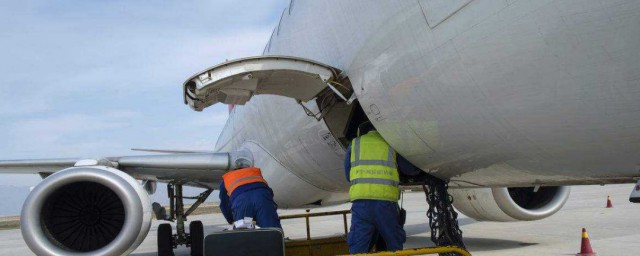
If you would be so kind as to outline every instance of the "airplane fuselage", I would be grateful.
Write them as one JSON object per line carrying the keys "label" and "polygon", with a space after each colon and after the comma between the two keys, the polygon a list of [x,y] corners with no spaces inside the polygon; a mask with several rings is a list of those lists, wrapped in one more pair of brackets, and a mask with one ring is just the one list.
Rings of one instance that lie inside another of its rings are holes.
{"label": "airplane fuselage", "polygon": [[[349,78],[362,109],[381,134],[398,152],[425,171],[463,187],[485,187],[625,183],[640,175],[640,67],[640,3],[636,1],[494,1],[468,1],[387,1],[373,5],[366,1],[294,1],[285,11],[264,51],[264,55],[288,55],[315,60],[341,69]],[[347,184],[343,168],[344,147],[327,127],[326,120],[318,121],[306,115],[301,107],[292,99],[280,96],[262,95],[234,109],[216,147],[220,152],[249,147],[270,182],[277,184],[276,197],[283,206],[307,204],[322,200],[322,204],[346,200]],[[308,107],[318,109],[317,104],[310,100]]]}

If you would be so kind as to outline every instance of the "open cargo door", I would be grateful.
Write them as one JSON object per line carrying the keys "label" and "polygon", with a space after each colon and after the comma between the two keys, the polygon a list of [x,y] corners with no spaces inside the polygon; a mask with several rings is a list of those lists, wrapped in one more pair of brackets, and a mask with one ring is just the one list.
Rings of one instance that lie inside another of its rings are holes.
{"label": "open cargo door", "polygon": [[323,64],[301,58],[282,56],[260,56],[228,61],[208,69],[193,76],[184,83],[184,100],[193,110],[200,111],[209,106],[218,103],[243,105],[255,95],[262,94],[269,94],[285,96],[304,102],[311,100],[328,87],[332,89],[337,95],[346,101],[345,97],[332,85],[337,77],[339,70]]}

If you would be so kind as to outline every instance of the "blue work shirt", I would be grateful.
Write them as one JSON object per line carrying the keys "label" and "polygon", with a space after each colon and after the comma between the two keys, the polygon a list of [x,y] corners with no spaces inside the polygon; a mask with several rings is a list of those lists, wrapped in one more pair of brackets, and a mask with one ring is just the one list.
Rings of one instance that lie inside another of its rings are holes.
{"label": "blue work shirt", "polygon": [[230,198],[227,194],[227,190],[226,190],[224,181],[221,181],[219,191],[220,206],[219,204],[220,209],[228,223],[230,224],[234,222],[234,219],[232,209],[232,205],[236,197],[246,191],[257,189],[268,189],[273,197],[273,191],[269,188],[267,184],[260,182],[256,182],[243,185],[236,188],[233,192]]}
{"label": "blue work shirt", "polygon": [[[418,175],[421,171],[420,169],[411,163],[399,154],[395,154],[397,155],[396,160],[398,172],[405,175],[410,176]],[[350,165],[351,148],[351,144],[349,144],[346,150],[346,155],[344,163],[345,173],[346,181],[350,181],[350,171],[351,163]]]}

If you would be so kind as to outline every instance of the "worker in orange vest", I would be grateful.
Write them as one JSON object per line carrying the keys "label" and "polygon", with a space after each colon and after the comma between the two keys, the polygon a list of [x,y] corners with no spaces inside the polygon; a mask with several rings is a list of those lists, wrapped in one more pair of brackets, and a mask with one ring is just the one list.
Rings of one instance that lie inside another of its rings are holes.
{"label": "worker in orange vest", "polygon": [[257,226],[264,228],[271,227],[282,228],[277,212],[277,205],[273,199],[273,192],[262,175],[260,169],[252,166],[252,162],[245,158],[240,158],[235,161],[235,170],[228,172],[223,175],[219,193],[220,203],[220,208],[225,218],[229,224],[236,224],[243,221],[248,217],[256,221]]}

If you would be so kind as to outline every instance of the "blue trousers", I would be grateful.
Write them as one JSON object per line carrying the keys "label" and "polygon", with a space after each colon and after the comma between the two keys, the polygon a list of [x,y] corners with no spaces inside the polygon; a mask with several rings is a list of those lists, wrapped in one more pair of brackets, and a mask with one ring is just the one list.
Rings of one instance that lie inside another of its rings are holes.
{"label": "blue trousers", "polygon": [[352,215],[350,231],[348,238],[349,249],[351,254],[362,253],[368,252],[376,232],[380,234],[386,243],[387,250],[392,251],[401,250],[406,239],[406,234],[399,222],[399,208],[396,202],[376,200],[357,200],[353,202],[351,207]]}
{"label": "blue trousers", "polygon": [[256,189],[245,191],[235,197],[232,203],[232,208],[234,221],[240,220],[246,217],[252,217],[258,226],[263,228],[272,227],[282,228],[277,213],[277,206],[273,200],[273,196],[268,189],[260,188]]}

